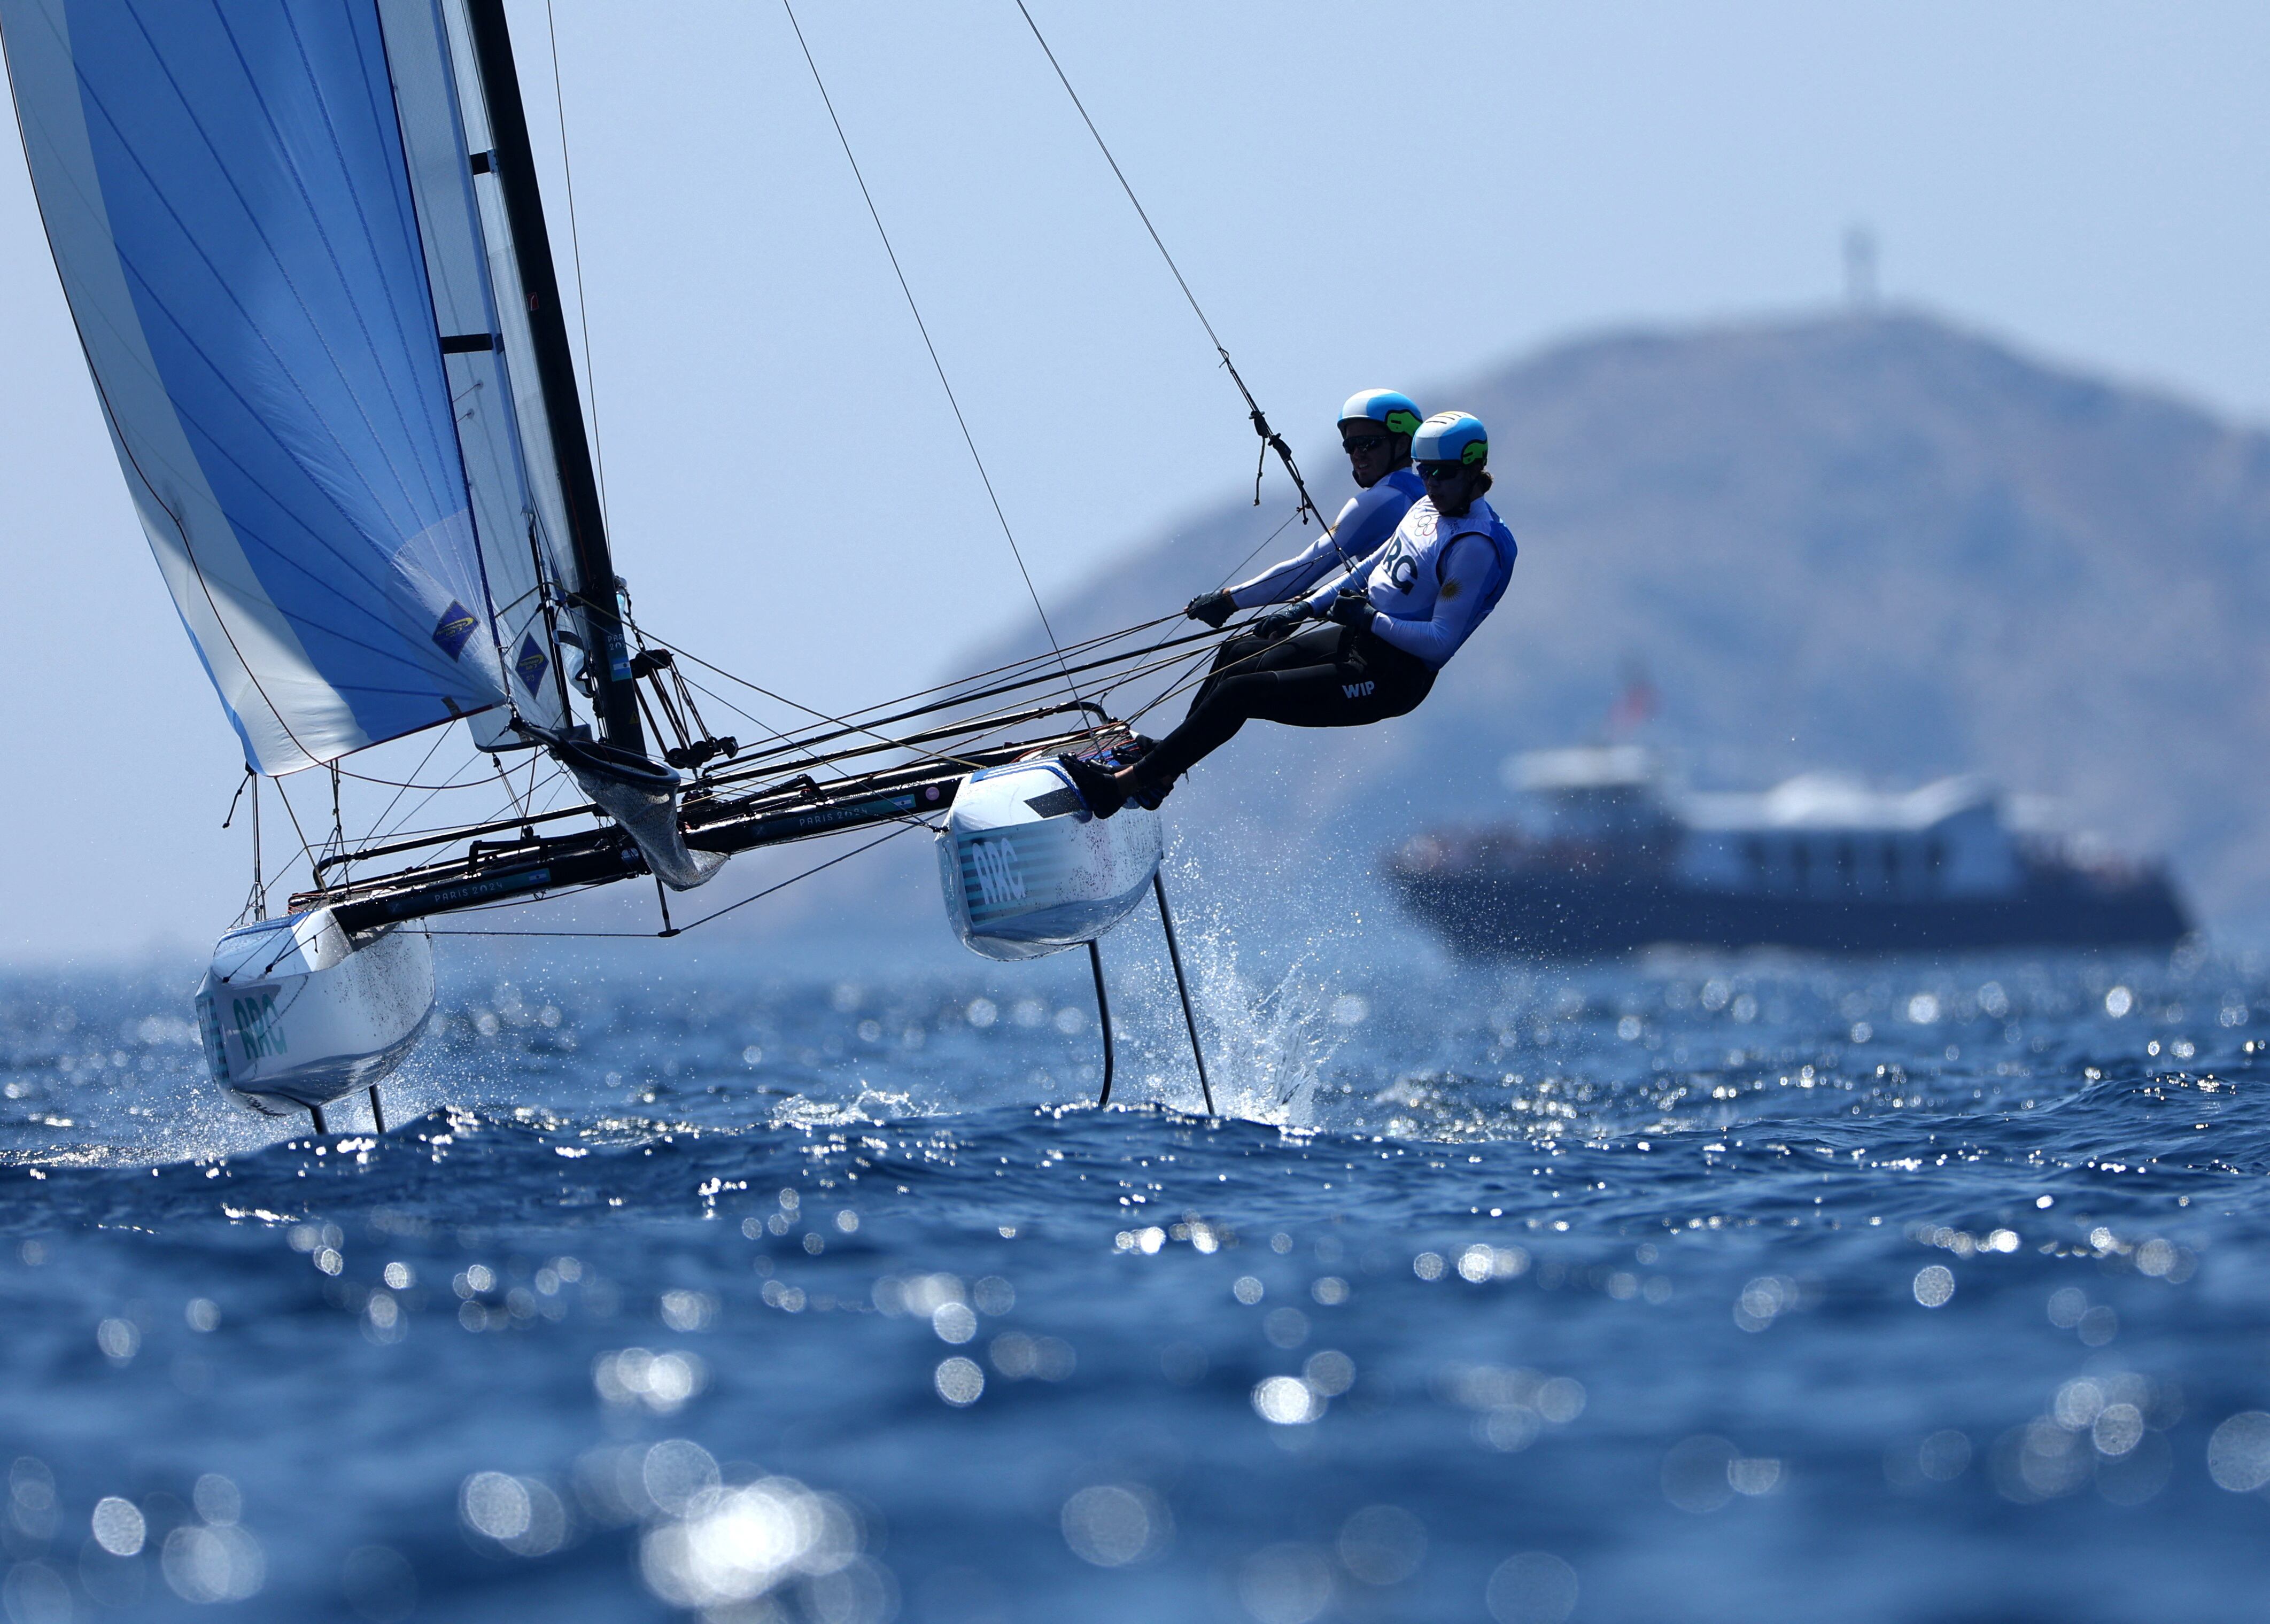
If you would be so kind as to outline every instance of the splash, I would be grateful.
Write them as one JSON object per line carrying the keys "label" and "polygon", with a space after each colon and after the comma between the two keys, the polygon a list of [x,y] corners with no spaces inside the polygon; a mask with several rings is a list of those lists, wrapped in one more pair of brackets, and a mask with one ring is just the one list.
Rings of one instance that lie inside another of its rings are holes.
{"label": "splash", "polygon": [[[1184,901],[1176,908],[1183,964],[1219,1113],[1294,1131],[1324,1127],[1325,1067],[1369,1010],[1366,999],[1336,988],[1320,965],[1329,931],[1300,947],[1280,973],[1257,975],[1241,958],[1240,929],[1246,915],[1237,898],[1207,884],[1196,857],[1177,851],[1171,873]],[[1142,1080],[1162,1103],[1196,1103],[1199,1091],[1171,977],[1162,953],[1148,963],[1135,990],[1145,1035],[1133,1046]]]}
{"label": "splash", "polygon": [[1324,983],[1308,955],[1294,960],[1273,983],[1261,982],[1241,969],[1235,936],[1209,920],[1185,958],[1192,976],[1192,998],[1215,1061],[1217,1106],[1224,1114],[1285,1129],[1309,1130],[1320,1127],[1324,1067],[1346,1040],[1349,1028],[1332,1020],[1341,997]]}
{"label": "splash", "polygon": [[874,1088],[863,1083],[857,1095],[848,1100],[826,1100],[798,1094],[783,1101],[772,1115],[769,1125],[775,1128],[829,1128],[853,1125],[877,1125],[923,1114],[910,1092]]}

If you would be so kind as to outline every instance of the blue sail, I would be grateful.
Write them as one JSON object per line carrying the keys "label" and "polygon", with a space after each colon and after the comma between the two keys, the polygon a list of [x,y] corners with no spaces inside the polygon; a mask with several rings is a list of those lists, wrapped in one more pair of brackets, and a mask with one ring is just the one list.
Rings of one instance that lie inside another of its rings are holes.
{"label": "blue sail", "polygon": [[489,336],[440,333],[377,5],[355,0],[0,0],[0,28],[33,178],[65,290],[133,498],[184,621],[255,767],[279,775],[504,701],[533,664],[517,645],[506,651],[485,568],[443,357]]}

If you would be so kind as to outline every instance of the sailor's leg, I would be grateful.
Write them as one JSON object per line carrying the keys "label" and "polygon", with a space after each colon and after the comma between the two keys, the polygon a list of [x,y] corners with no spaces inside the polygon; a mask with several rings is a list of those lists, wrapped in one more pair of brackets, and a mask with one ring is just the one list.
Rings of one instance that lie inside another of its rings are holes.
{"label": "sailor's leg", "polygon": [[1250,670],[1255,660],[1265,651],[1289,640],[1267,638],[1250,631],[1226,639],[1218,648],[1207,677],[1193,694],[1193,705],[1202,701],[1221,678]]}
{"label": "sailor's leg", "polygon": [[1390,649],[1382,658],[1376,640],[1327,625],[1301,634],[1253,657],[1245,671],[1219,678],[1193,706],[1183,723],[1137,764],[1132,775],[1145,789],[1162,788],[1233,738],[1247,720],[1266,720],[1297,727],[1361,726],[1413,709],[1432,683],[1432,675],[1421,664]]}
{"label": "sailor's leg", "polygon": [[1274,679],[1267,674],[1250,674],[1218,682],[1193,705],[1184,720],[1130,771],[1139,793],[1163,789],[1233,738],[1250,715],[1252,690]]}
{"label": "sailor's leg", "polygon": [[1435,673],[1423,663],[1365,632],[1351,633],[1329,667],[1313,666],[1277,672],[1273,688],[1252,718],[1301,727],[1341,727],[1366,725],[1407,714],[1421,702],[1432,687]]}

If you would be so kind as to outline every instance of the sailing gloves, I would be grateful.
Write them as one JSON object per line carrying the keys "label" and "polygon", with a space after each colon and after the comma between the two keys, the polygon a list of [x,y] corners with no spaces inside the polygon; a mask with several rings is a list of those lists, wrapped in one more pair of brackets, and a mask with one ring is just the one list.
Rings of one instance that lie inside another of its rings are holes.
{"label": "sailing gloves", "polygon": [[1344,588],[1337,593],[1325,618],[1338,624],[1360,629],[1369,627],[1375,612],[1367,591]]}
{"label": "sailing gloves", "polygon": [[1252,629],[1258,636],[1273,641],[1289,636],[1309,615],[1305,604],[1296,603],[1276,610],[1255,621]]}
{"label": "sailing gloves", "polygon": [[1236,607],[1229,593],[1217,590],[1194,597],[1186,606],[1185,614],[1187,618],[1203,622],[1210,627],[1219,629]]}

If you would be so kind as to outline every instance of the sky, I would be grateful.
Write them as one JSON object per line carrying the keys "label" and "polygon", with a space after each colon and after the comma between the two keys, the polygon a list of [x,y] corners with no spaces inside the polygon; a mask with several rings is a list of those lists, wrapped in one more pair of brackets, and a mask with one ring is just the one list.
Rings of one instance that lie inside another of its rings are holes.
{"label": "sky", "polygon": [[[1767,320],[1827,308],[1843,298],[1846,234],[1872,234],[1885,299],[1923,306],[2062,361],[2175,392],[2244,421],[2270,422],[2270,9],[2256,4],[1442,4],[1411,12],[1328,0],[1106,7],[1027,0],[1223,343],[1275,420],[1320,468],[1339,401],[1361,387],[1429,390],[1560,339],[1606,329]],[[581,284],[591,395],[617,559],[644,620],[693,650],[825,709],[914,689],[1033,606],[783,9],[744,0],[641,7],[514,0],[511,15],[565,282]],[[1210,344],[1011,1],[805,3],[797,13],[1042,601],[1253,479],[1254,438]],[[241,774],[239,751],[159,582],[96,412],[16,146],[0,142],[0,519],[16,616],[0,650],[15,791],[0,803],[0,960],[98,960],[209,941],[243,902],[249,847],[220,823]]]}

